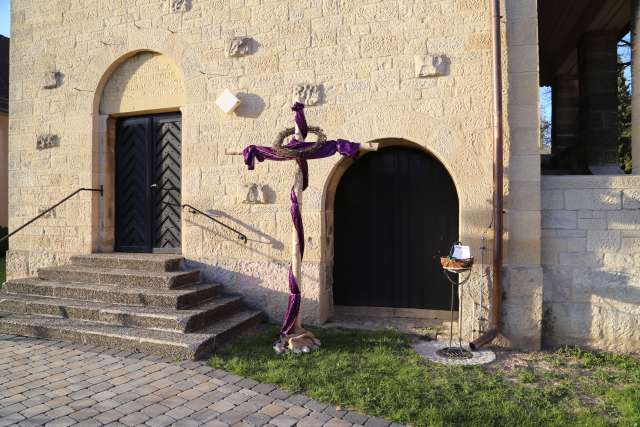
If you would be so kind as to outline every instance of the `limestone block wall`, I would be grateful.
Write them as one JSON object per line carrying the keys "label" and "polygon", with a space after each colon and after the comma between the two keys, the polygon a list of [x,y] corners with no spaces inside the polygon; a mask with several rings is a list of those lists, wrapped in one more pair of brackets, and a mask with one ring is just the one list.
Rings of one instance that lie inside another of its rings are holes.
{"label": "limestone block wall", "polygon": [[508,89],[505,102],[507,130],[505,156],[505,241],[503,316],[503,333],[511,346],[526,348],[539,348],[541,343],[542,299],[541,240],[540,159],[539,139],[538,48],[537,1],[507,1],[506,6],[506,39],[508,59],[504,76]]}
{"label": "limestone block wall", "polygon": [[637,270],[640,265],[640,176],[548,176],[543,178],[543,227],[544,315],[543,338],[548,346],[573,344],[618,351],[638,351],[640,347],[640,275]]}
{"label": "limestone block wall", "polygon": [[[460,203],[460,238],[477,249],[491,221],[492,175],[491,51],[490,6],[485,0],[400,1],[396,0],[243,0],[193,0],[176,9],[173,0],[107,1],[17,0],[12,3],[11,104],[9,131],[10,228],[15,228],[78,187],[104,185],[108,193],[113,171],[106,160],[113,148],[109,122],[116,116],[178,109],[182,115],[182,200],[217,216],[250,236],[247,245],[202,218],[185,213],[182,225],[183,256],[206,271],[207,276],[246,296],[249,303],[265,310],[273,320],[279,320],[286,305],[286,275],[291,234],[288,194],[292,179],[292,163],[263,163],[249,173],[239,157],[224,155],[250,144],[271,145],[279,130],[290,125],[294,89],[301,84],[315,85],[318,103],[306,109],[310,124],[322,127],[329,137],[407,145],[430,152],[445,165],[457,186]],[[508,0],[504,3],[508,24],[504,26],[505,96],[509,205],[506,269],[527,279],[512,281],[513,296],[506,306],[505,331],[516,345],[539,346],[539,269],[539,164],[537,158],[537,22],[535,2]],[[34,275],[39,267],[66,262],[72,254],[111,249],[112,198],[83,194],[13,239],[8,264],[9,277]],[[306,246],[303,289],[305,321],[319,323],[330,317],[332,308],[333,198],[339,178],[350,163],[337,157],[310,162],[310,185],[304,200]],[[182,82],[182,96],[159,96],[153,74],[165,76],[173,63]],[[213,103],[225,88],[235,93],[243,102],[233,115],[224,115]],[[446,68],[427,78],[428,70],[416,73],[416,56],[423,65],[428,55],[444,55]],[[240,57],[227,54],[232,38],[250,37],[250,47]],[[47,149],[36,149],[36,137],[42,134],[55,134],[60,144]],[[261,203],[247,203],[247,193],[254,185],[266,191]],[[487,290],[477,273],[468,289]],[[155,53],[134,67],[139,52]],[[466,320],[465,336],[470,338],[474,324]],[[52,71],[60,78],[51,82]]]}
{"label": "limestone block wall", "polygon": [[0,113],[0,227],[8,227],[8,173],[7,169],[8,163],[8,115],[6,114]]}

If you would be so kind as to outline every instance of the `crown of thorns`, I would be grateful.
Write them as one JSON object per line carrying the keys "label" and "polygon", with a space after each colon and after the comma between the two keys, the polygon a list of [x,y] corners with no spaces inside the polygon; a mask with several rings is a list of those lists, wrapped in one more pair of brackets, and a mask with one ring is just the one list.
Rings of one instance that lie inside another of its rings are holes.
{"label": "crown of thorns", "polygon": [[308,128],[308,133],[313,134],[317,136],[317,141],[311,143],[306,147],[294,150],[286,147],[286,143],[287,139],[295,134],[295,127],[290,127],[285,129],[279,133],[273,146],[274,150],[280,155],[291,157],[297,157],[307,153],[312,153],[318,150],[326,143],[327,139],[326,135],[320,127],[310,126]]}

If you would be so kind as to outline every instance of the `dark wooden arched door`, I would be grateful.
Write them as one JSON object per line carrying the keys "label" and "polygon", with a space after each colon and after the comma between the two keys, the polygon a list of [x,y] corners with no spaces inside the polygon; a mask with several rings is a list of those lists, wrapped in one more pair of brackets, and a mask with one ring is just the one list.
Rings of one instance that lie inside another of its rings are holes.
{"label": "dark wooden arched door", "polygon": [[388,307],[441,310],[450,308],[451,286],[444,277],[439,264],[439,257],[447,254],[451,246],[458,238],[459,207],[456,189],[452,179],[444,167],[438,160],[422,151],[404,147],[387,147],[361,157],[346,171],[337,187],[334,211],[334,272],[333,288],[335,305]]}

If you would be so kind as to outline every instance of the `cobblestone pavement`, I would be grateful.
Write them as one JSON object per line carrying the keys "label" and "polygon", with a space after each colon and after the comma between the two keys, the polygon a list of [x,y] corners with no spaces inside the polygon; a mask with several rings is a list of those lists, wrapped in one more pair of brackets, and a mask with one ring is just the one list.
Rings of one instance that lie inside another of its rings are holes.
{"label": "cobblestone pavement", "polygon": [[0,335],[0,425],[45,426],[124,426],[144,425],[151,426],[263,426],[319,426],[344,427],[363,425],[368,427],[389,426],[390,422],[349,411],[342,411],[299,394],[291,394],[268,384],[264,384],[209,367],[203,362],[186,361],[178,363],[160,357],[65,342]]}

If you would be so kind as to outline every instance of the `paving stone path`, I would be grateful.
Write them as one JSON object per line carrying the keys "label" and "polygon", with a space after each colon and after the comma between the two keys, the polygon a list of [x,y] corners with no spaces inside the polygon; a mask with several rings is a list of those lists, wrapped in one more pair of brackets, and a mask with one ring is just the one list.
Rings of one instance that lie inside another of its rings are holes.
{"label": "paving stone path", "polygon": [[161,357],[65,342],[0,335],[0,426],[71,426],[170,426],[271,426],[282,427],[297,426],[305,427],[320,426],[341,427],[358,426],[375,427],[398,426],[378,418],[368,417],[352,411],[342,411],[299,394],[291,394],[268,384],[264,384],[209,367],[203,362],[188,361],[177,363]]}

